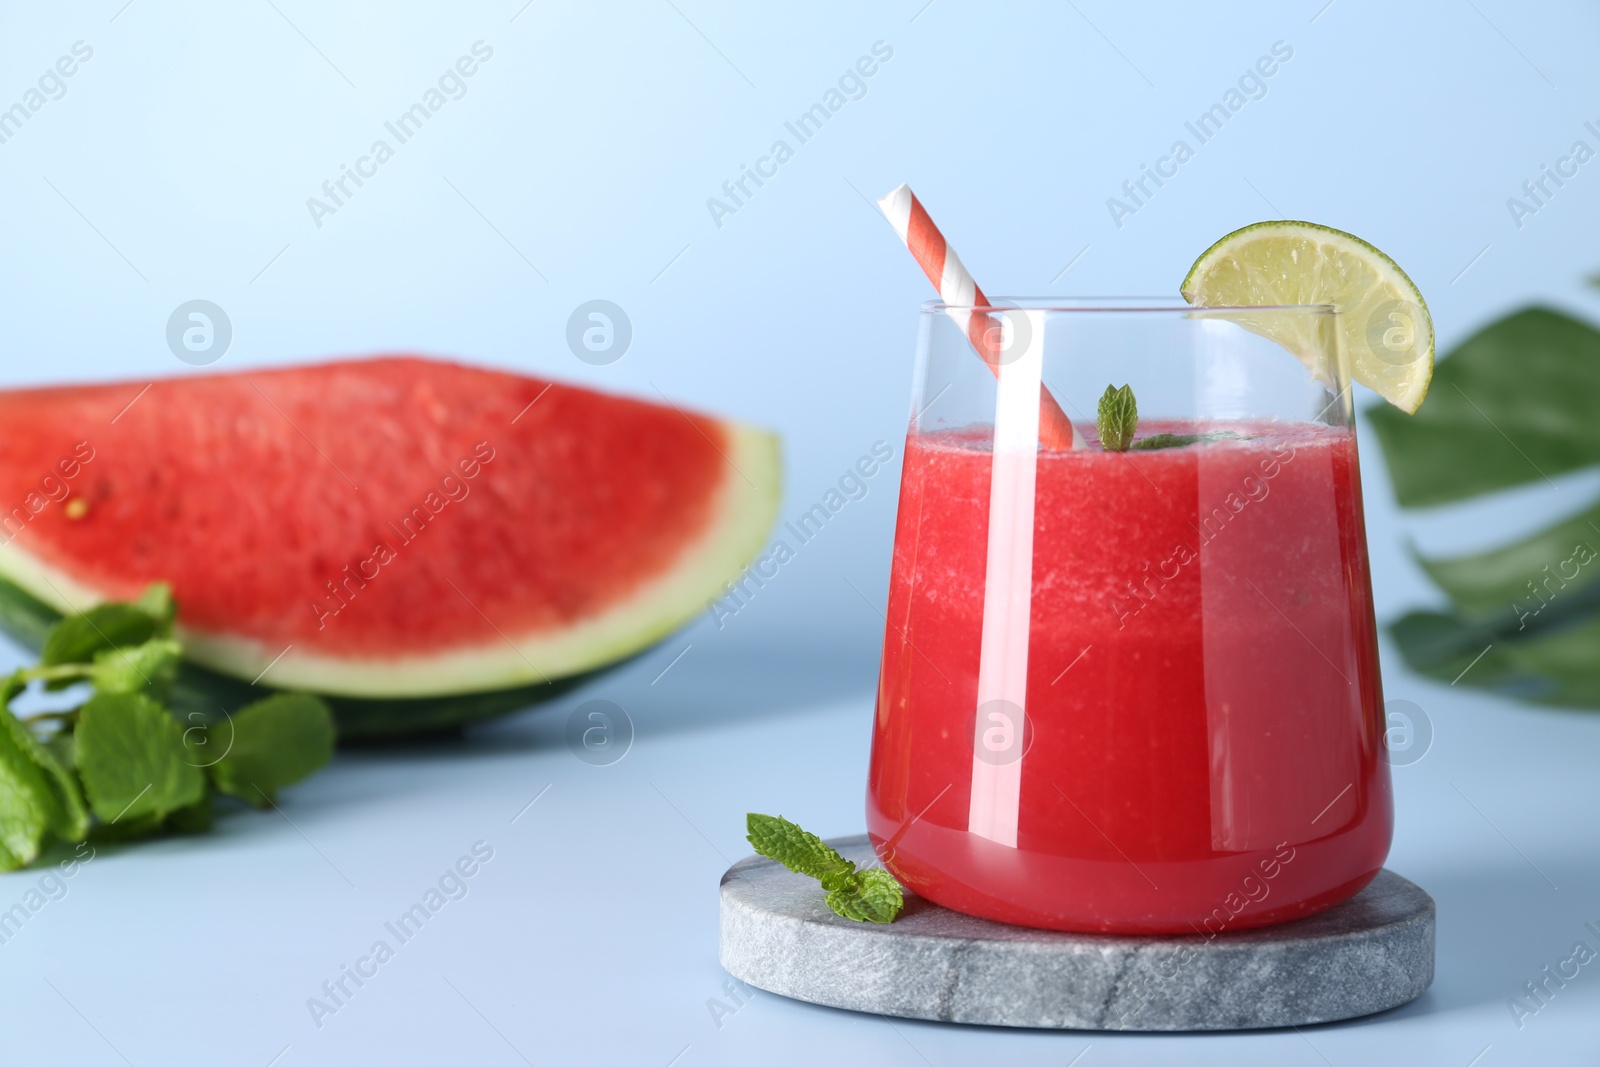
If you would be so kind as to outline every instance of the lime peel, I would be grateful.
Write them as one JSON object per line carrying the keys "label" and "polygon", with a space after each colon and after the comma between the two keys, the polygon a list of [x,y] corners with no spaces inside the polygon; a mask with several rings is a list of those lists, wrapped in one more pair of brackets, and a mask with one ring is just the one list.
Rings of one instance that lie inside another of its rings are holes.
{"label": "lime peel", "polygon": [[[1354,380],[1370,388],[1399,409],[1414,414],[1427,392],[1434,366],[1434,332],[1425,299],[1402,269],[1388,256],[1366,241],[1338,229],[1301,221],[1268,221],[1245,226],[1219,239],[1196,260],[1179,288],[1184,299],[1195,306],[1263,309],[1237,319],[1244,327],[1280,343],[1307,365],[1318,380],[1329,381],[1325,361],[1336,350],[1326,332],[1334,321],[1339,324]],[[1341,313],[1337,318],[1271,312],[1272,306],[1331,305]]]}

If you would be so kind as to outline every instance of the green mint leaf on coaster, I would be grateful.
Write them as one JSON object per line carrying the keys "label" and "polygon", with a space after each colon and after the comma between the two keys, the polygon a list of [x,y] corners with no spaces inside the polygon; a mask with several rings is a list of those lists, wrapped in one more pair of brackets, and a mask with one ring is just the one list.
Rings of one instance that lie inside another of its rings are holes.
{"label": "green mint leaf on coaster", "polygon": [[886,871],[874,868],[859,872],[856,883],[849,891],[841,889],[830,893],[827,899],[828,906],[842,916],[858,921],[889,923],[895,919],[903,907],[903,891],[897,881]]}
{"label": "green mint leaf on coaster", "polygon": [[821,880],[854,874],[855,866],[816,836],[783,818],[749,812],[747,816],[748,839],[757,852],[781,863],[792,871]]}
{"label": "green mint leaf on coaster", "polygon": [[1119,387],[1108,385],[1098,402],[1097,421],[1097,431],[1101,445],[1105,450],[1121,452],[1128,450],[1137,427],[1138,417],[1136,400],[1129,384]]}
{"label": "green mint leaf on coaster", "polygon": [[80,710],[75,736],[76,761],[94,814],[108,824],[146,816],[160,817],[201,800],[205,785],[203,773],[190,761],[179,724],[163,706],[142,694],[96,693]]}
{"label": "green mint leaf on coaster", "polygon": [[786,819],[750,812],[747,816],[748,839],[759,854],[777,861],[792,871],[818,879],[827,892],[826,903],[834,912],[847,919],[885,923],[892,922],[903,907],[903,894],[900,886],[888,872],[877,869],[858,871],[854,862],[847,860],[819,838]]}
{"label": "green mint leaf on coaster", "polygon": [[302,780],[330,761],[336,739],[331,714],[323,700],[309,694],[281,693],[249,705],[227,719],[204,728],[184,732],[191,753],[204,753],[212,782],[220,792],[237,797],[257,807],[264,807],[274,800],[278,789]]}

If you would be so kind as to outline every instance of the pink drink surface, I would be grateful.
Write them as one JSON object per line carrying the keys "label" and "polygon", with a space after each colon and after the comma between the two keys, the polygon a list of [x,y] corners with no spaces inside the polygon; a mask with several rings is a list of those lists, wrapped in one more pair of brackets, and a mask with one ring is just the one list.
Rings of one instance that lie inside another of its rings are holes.
{"label": "pink drink surface", "polygon": [[[1018,925],[1119,933],[1218,932],[1286,920],[1332,905],[1358,891],[1380,870],[1392,836],[1392,807],[1355,444],[1350,431],[1318,425],[1259,424],[1228,427],[1249,437],[1147,451],[1041,452],[1037,463],[1024,731],[1013,844],[969,831],[972,805],[992,461],[987,429],[914,434],[907,440],[868,791],[868,829],[886,867],[916,893],[953,909]],[[1142,424],[1143,434],[1196,428]]]}

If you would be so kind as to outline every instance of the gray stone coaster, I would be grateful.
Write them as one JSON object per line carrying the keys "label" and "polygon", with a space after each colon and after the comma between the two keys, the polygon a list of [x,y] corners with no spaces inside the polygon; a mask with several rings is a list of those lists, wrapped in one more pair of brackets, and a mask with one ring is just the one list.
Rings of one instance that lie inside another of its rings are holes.
{"label": "gray stone coaster", "polygon": [[[1367,1015],[1409,1002],[1430,986],[1434,973],[1435,905],[1428,893],[1387,869],[1353,899],[1304,919],[1202,939],[1199,935],[1139,937],[1065,933],[1006,925],[957,913],[907,893],[906,908],[893,924],[854,923],[829,911],[817,883],[755,855],[730,868],[721,882],[720,961],[729,973],[748,984],[799,1000],[870,1013],[960,1023],[1023,1027],[1145,1031],[1248,1029],[1310,1024]],[[859,866],[877,865],[868,838],[864,834],[829,842]]]}

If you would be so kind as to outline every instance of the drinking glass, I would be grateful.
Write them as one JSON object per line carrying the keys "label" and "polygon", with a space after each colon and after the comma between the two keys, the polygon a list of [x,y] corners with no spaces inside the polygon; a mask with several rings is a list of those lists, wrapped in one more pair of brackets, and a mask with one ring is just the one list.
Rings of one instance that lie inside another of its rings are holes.
{"label": "drinking glass", "polygon": [[[955,910],[1008,923],[1077,931],[1216,934],[1300,917],[1350,897],[1379,872],[1392,838],[1392,805],[1348,368],[1334,307],[1219,308],[1134,300],[1014,301],[998,313],[931,302],[922,311],[895,540],[868,787],[869,834],[885,867],[917,894]],[[1139,441],[1123,452],[1103,448],[1096,435],[1096,408],[1107,387],[1128,384],[1137,400]],[[1053,410],[1064,412],[1084,442],[1074,449],[1039,444]],[[1001,330],[1000,354],[980,359],[971,339],[982,329]]]}

